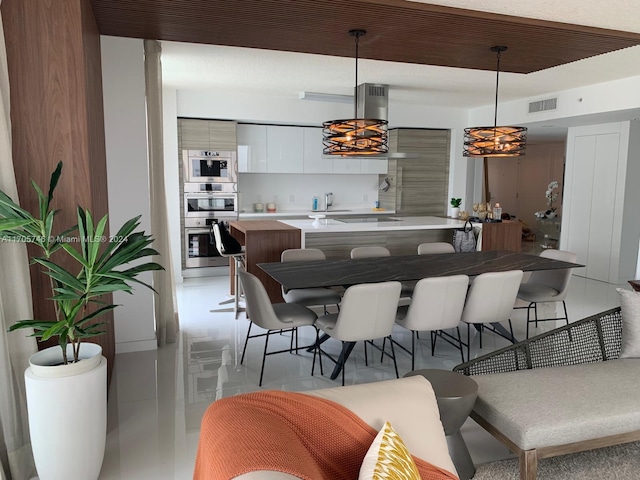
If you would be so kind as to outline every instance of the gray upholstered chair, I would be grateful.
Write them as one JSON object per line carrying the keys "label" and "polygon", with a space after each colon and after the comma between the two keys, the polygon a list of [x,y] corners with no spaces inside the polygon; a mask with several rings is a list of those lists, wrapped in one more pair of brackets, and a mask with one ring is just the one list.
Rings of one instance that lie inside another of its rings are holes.
{"label": "gray upholstered chair", "polygon": [[[538,321],[546,321],[565,320],[568,325],[569,322],[565,300],[572,273],[572,269],[556,269],[552,270],[534,271],[526,282],[521,285],[517,294],[517,298],[530,303],[527,307],[517,307],[520,308],[527,308],[527,329],[526,338],[529,338],[529,326],[531,322],[535,322],[537,328]],[[564,317],[559,317],[538,319],[537,303],[547,303],[549,302],[562,302],[564,313]],[[568,262],[575,263],[577,257],[575,253],[566,251],[548,249],[540,253],[541,257]],[[529,318],[532,307],[534,311],[534,319]]]}
{"label": "gray upholstered chair", "polygon": [[[390,252],[386,247],[380,246],[365,246],[363,247],[356,247],[351,250],[350,255],[352,259],[365,258],[386,257],[390,256]],[[413,283],[402,283],[401,292],[402,304],[408,303],[413,291]]]}
{"label": "gray upholstered chair", "polygon": [[[401,286],[400,282],[383,282],[378,283],[354,285],[347,289],[342,299],[340,313],[320,316],[315,323],[316,328],[329,336],[342,342],[342,349],[341,358],[346,358],[357,341],[365,341],[365,358],[366,364],[366,342],[381,338],[390,337],[395,320],[398,303],[400,296]],[[314,371],[316,354],[320,356],[320,366],[322,375],[322,357],[324,353],[335,363],[339,361],[334,359],[320,348],[320,340],[318,336],[316,343],[312,376]],[[390,340],[391,354],[386,353],[393,360],[397,378],[398,372],[393,344]],[[344,386],[344,375],[345,365],[342,364],[342,383]]]}
{"label": "gray upholstered chair", "polygon": [[422,243],[419,245],[417,250],[419,255],[428,254],[434,254],[455,253],[455,250],[452,244],[445,242],[428,242],[426,243]]}
{"label": "gray upholstered chair", "polygon": [[[502,272],[492,272],[479,275],[471,282],[461,320],[467,323],[467,360],[470,360],[470,324],[476,324],[480,335],[480,348],[482,348],[482,329],[487,329],[515,343],[512,326],[510,318],[523,274],[522,270],[513,270]],[[501,331],[500,321],[509,323],[510,337]]]}
{"label": "gray upholstered chair", "polygon": [[386,247],[378,246],[365,246],[363,247],[356,247],[351,250],[350,255],[352,259],[359,258],[382,257],[390,256],[390,252]]}
{"label": "gray upholstered chair", "polygon": [[[328,288],[307,288],[287,290],[282,286],[282,295],[286,303],[295,303],[307,306],[316,306],[321,305],[325,308],[324,313],[328,313],[326,307],[328,305],[339,305],[342,296],[337,292]],[[281,257],[281,262],[325,260],[326,258],[324,252],[318,249],[309,248],[307,249],[289,249],[282,252]]]}
{"label": "gray upholstered chair", "polygon": [[[292,344],[289,349],[267,352],[268,342],[270,334],[278,333],[282,331],[296,331],[299,326],[312,326],[317,319],[317,315],[309,309],[301,305],[293,303],[286,303],[272,304],[265,288],[257,277],[245,271],[240,271],[239,276],[243,287],[247,304],[247,309],[251,316],[249,327],[240,363],[243,363],[249,339],[264,336],[265,340],[259,384],[262,385],[265,361],[267,355],[288,352],[300,349]],[[266,330],[266,333],[251,335],[251,328],[254,324]],[[299,348],[309,348],[305,346]],[[293,343],[293,334],[291,341]]]}
{"label": "gray upholstered chair", "polygon": [[[415,371],[415,347],[416,331],[431,331],[432,356],[434,354],[436,341],[438,334],[446,341],[460,350],[463,363],[464,357],[459,327],[467,293],[469,277],[465,275],[457,275],[453,276],[425,278],[417,282],[410,305],[399,307],[395,323],[411,331],[411,351],[396,342],[399,347],[411,354],[412,362],[411,369]],[[457,333],[457,338],[443,330],[456,329]]]}
{"label": "gray upholstered chair", "polygon": [[[219,225],[215,222],[211,227],[214,237],[216,248],[222,257],[232,258],[234,262],[234,294],[232,299],[226,300],[219,303],[221,305],[230,303],[234,303],[233,311],[236,319],[238,318],[238,313],[244,309],[239,306],[239,301],[242,296],[238,273],[242,269],[244,269],[245,247],[241,246],[241,252],[235,253],[227,253],[225,249],[221,234]],[[216,312],[220,310],[212,310]]]}

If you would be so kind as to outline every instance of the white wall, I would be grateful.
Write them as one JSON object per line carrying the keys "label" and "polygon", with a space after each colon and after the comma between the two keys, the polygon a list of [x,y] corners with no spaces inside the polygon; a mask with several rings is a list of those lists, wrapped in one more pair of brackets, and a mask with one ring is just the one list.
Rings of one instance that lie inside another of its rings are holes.
{"label": "white wall", "polygon": [[[110,230],[113,235],[124,222],[138,214],[142,215],[140,228],[150,232],[149,186],[144,74],[143,65],[143,40],[102,36],[101,43],[107,172],[107,179],[109,194],[109,214]],[[119,291],[114,294],[114,302],[121,305],[114,310],[116,353],[156,349],[155,324],[153,306],[153,292],[141,286],[135,288],[133,296]],[[140,276],[143,281],[150,283],[152,278],[150,273]]]}

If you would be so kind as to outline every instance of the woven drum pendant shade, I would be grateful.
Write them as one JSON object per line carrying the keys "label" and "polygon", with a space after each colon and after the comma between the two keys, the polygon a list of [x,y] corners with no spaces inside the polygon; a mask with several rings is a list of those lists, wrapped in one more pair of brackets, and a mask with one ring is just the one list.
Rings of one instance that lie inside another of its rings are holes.
{"label": "woven drum pendant shade", "polygon": [[[363,155],[379,155],[388,153],[388,136],[387,132],[388,124],[387,120],[375,119],[353,118],[327,121],[323,123],[323,154],[328,155],[348,156]],[[367,33],[363,30],[350,30],[349,34],[355,38],[356,50],[355,58],[356,62],[355,109],[353,117],[357,117],[358,92],[357,86],[358,82],[358,42],[360,37]]]}
{"label": "woven drum pendant shade", "polygon": [[497,53],[496,90],[495,97],[494,126],[478,127],[472,127],[464,129],[464,135],[463,156],[468,157],[496,157],[521,156],[525,154],[527,134],[527,128],[518,126],[497,126],[497,116],[498,94],[500,63],[500,54],[508,48],[501,46],[494,46],[490,50]]}

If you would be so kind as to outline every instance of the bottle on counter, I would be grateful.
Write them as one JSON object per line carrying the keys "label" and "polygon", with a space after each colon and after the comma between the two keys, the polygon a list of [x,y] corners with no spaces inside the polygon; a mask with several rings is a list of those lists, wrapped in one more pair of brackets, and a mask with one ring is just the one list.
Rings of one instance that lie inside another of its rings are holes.
{"label": "bottle on counter", "polygon": [[319,200],[318,197],[314,196],[312,200],[312,211],[317,211],[318,209],[318,204]]}

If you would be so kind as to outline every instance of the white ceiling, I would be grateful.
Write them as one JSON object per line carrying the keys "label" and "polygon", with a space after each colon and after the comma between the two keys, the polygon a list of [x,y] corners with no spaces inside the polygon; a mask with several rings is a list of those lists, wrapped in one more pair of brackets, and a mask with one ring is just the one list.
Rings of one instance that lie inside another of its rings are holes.
{"label": "white ceiling", "polygon": [[[219,89],[295,97],[302,91],[350,95],[354,85],[354,59],[233,47],[190,44],[163,41],[163,80],[167,85],[179,89]],[[360,60],[358,83],[381,83],[390,85],[390,98],[394,102],[465,108],[493,104],[495,89],[495,72],[366,60]],[[500,73],[500,101],[537,96],[567,89],[640,75],[640,46],[626,49],[526,75],[507,73]],[[497,0],[473,0],[473,9],[483,11],[640,33],[640,0],[620,0],[613,2],[598,0],[539,0],[532,2]],[[470,0],[409,0],[461,8],[470,8]],[[543,133],[553,136],[552,128],[546,128]],[[345,32],[345,43],[353,41]],[[487,55],[494,55],[487,48]]]}

